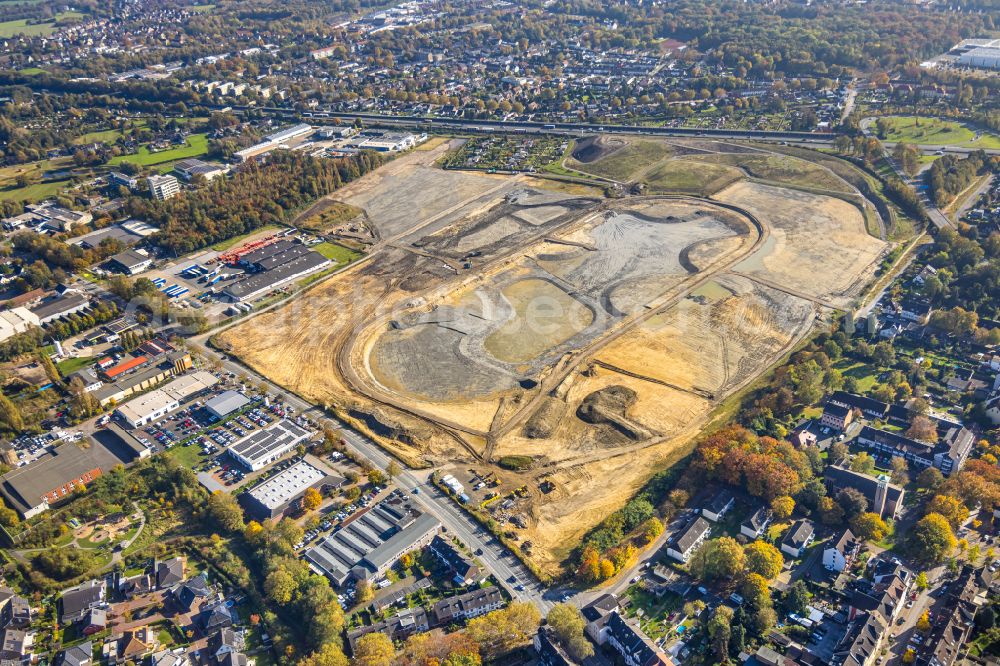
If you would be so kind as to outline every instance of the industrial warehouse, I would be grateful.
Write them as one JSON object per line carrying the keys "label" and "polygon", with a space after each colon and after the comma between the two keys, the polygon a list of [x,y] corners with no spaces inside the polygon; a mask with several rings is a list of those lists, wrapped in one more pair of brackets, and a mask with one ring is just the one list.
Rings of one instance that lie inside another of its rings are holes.
{"label": "industrial warehouse", "polygon": [[350,579],[365,580],[380,577],[404,554],[429,544],[442,526],[437,519],[419,509],[415,503],[396,489],[386,498],[305,553],[305,558],[316,571],[325,575],[339,587]]}
{"label": "industrial warehouse", "polygon": [[257,520],[266,520],[276,518],[297,507],[305,492],[311,488],[319,489],[340,487],[346,479],[328,473],[317,464],[313,464],[303,459],[292,464],[249,491],[239,495],[239,500],[250,516]]}
{"label": "industrial warehouse", "polygon": [[283,240],[265,246],[248,253],[240,258],[239,263],[249,272],[247,276],[227,286],[221,293],[233,302],[237,302],[253,300],[288,283],[314,273],[332,265],[331,261],[318,252],[309,249],[300,243],[287,240]]}
{"label": "industrial warehouse", "polygon": [[288,419],[283,419],[266,429],[257,431],[234,443],[229,450],[230,455],[237,461],[252,471],[259,471],[271,463],[281,458],[309,436],[309,432]]}

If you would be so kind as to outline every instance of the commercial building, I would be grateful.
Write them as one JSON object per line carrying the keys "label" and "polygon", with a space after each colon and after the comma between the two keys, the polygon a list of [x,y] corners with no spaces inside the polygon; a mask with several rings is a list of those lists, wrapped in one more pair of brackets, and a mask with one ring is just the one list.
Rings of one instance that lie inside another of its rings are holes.
{"label": "commercial building", "polygon": [[298,124],[271,134],[266,136],[263,141],[259,143],[234,153],[234,158],[240,162],[244,162],[268,153],[283,146],[285,142],[302,137],[306,137],[313,132],[313,128],[307,124]]}
{"label": "commercial building", "polygon": [[168,175],[152,175],[147,178],[151,195],[158,200],[167,200],[179,194],[180,190],[180,186],[178,181],[175,177]]}
{"label": "commercial building", "polygon": [[111,266],[115,269],[127,275],[136,275],[146,270],[152,264],[152,258],[145,254],[132,250],[126,250],[122,252],[114,255],[110,259]]}
{"label": "commercial building", "polygon": [[298,444],[309,437],[309,432],[288,419],[284,419],[263,430],[258,430],[235,442],[228,450],[230,455],[237,461],[252,471],[257,471],[276,461],[288,453]]}
{"label": "commercial building", "polygon": [[0,312],[0,342],[13,336],[28,331],[32,326],[39,327],[40,323],[38,317],[33,313],[24,307],[17,307],[6,311]]}
{"label": "commercial building", "polygon": [[437,519],[421,510],[418,505],[397,489],[385,499],[358,515],[343,528],[327,537],[316,546],[306,551],[305,558],[312,568],[330,579],[338,587],[351,579],[373,579],[381,576],[404,554],[429,544],[442,526]]}
{"label": "commercial building", "polygon": [[204,408],[210,414],[220,420],[231,414],[235,413],[250,403],[250,400],[241,393],[234,390],[228,390],[205,402]]}
{"label": "commercial building", "polygon": [[124,404],[116,410],[115,414],[133,427],[139,427],[155,421],[180,407],[181,402],[209,388],[217,383],[218,379],[207,371],[197,371],[188,375],[181,376],[162,388],[151,391]]}
{"label": "commercial building", "polygon": [[265,136],[265,140],[275,144],[279,144],[297,138],[306,136],[312,133],[313,129],[311,125],[302,123],[288,127],[273,133]]}
{"label": "commercial building", "polygon": [[116,381],[100,384],[93,388],[87,387],[94,392],[94,396],[103,407],[119,403],[133,395],[151,388],[173,376],[179,376],[192,367],[190,355],[185,352],[179,350],[168,353],[164,361],[156,365],[145,367],[148,359],[138,366],[138,370],[127,374],[119,373]]}
{"label": "commercial building", "polygon": [[201,176],[210,181],[216,177],[225,174],[226,169],[218,165],[211,164],[198,159],[187,159],[179,161],[175,164],[173,170],[184,180],[189,181],[196,176]]}
{"label": "commercial building", "polygon": [[43,326],[60,318],[86,310],[90,305],[89,299],[81,294],[69,294],[47,300],[30,310],[38,318],[39,324]]}
{"label": "commercial building", "polygon": [[253,274],[230,284],[222,292],[226,297],[235,302],[254,300],[288,283],[324,269],[333,263],[318,252],[309,251],[269,270]]}
{"label": "commercial building", "polygon": [[985,45],[976,47],[971,49],[959,56],[958,61],[960,65],[982,69],[1000,69],[1000,40],[993,40],[991,45]]}
{"label": "commercial building", "polygon": [[305,460],[300,460],[245,493],[240,494],[238,498],[250,517],[260,521],[279,517],[298,507],[305,492],[311,488],[320,489],[328,487],[336,488],[342,485],[345,479],[328,473],[317,466]]}
{"label": "commercial building", "polygon": [[0,491],[8,505],[26,519],[41,513],[57,502],[69,496],[78,485],[86,485],[101,475],[102,471],[122,462],[102,446],[98,445],[82,448],[68,443],[55,448],[30,464],[8,472],[0,483]]}

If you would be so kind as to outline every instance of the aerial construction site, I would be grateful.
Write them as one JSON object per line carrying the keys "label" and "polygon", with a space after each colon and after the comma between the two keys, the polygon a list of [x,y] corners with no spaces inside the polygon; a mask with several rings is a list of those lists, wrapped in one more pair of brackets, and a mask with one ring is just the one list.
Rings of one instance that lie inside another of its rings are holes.
{"label": "aerial construction site", "polygon": [[[279,308],[259,314],[220,334],[217,342],[259,372],[362,429],[409,465],[500,475],[502,491],[521,488],[517,501],[502,514],[540,572],[554,574],[583,534],[629,498],[653,474],[682,455],[716,407],[780,360],[820,322],[857,301],[890,246],[876,211],[853,186],[823,164],[751,146],[701,140],[673,141],[615,136],[579,140],[560,167],[579,176],[578,183],[556,182],[526,174],[504,175],[445,170],[434,165],[457,141],[406,154],[330,197],[358,211],[370,243],[368,257]],[[633,193],[606,198],[605,191]]]}

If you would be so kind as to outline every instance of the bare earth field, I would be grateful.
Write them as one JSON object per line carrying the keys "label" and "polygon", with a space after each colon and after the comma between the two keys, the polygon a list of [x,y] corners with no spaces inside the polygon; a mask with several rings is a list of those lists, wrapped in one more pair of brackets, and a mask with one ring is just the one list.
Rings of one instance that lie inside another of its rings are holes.
{"label": "bare earth field", "polygon": [[[779,159],[752,147],[713,141],[668,142],[615,136],[580,142],[566,166],[614,180],[647,182],[646,195],[605,200],[596,188],[523,176],[499,176],[439,170],[432,165],[453,142],[403,156],[330,197],[362,211],[375,243],[366,259],[313,287],[305,295],[273,311],[261,313],[218,335],[219,343],[264,375],[365,430],[408,464],[500,471],[505,492],[526,483],[530,495],[513,510],[527,526],[504,525],[533,546],[530,559],[545,573],[556,574],[569,550],[606,514],[622,505],[653,473],[681,457],[715,407],[775,363],[835,307],[846,307],[859,293],[888,244],[866,234],[860,208],[843,199],[819,193],[835,189],[849,199],[853,190],[825,169],[799,159]],[[532,468],[521,473],[498,469],[496,461],[506,455],[531,456]],[[712,199],[658,193],[678,192],[712,195]],[[547,495],[539,489],[543,479],[555,485]]]}

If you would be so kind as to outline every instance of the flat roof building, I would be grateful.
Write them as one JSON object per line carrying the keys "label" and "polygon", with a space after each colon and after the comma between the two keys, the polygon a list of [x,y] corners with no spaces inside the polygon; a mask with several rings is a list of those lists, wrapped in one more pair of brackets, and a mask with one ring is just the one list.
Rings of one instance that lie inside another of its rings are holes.
{"label": "flat roof building", "polygon": [[112,266],[116,269],[128,275],[135,275],[144,271],[151,265],[152,261],[151,257],[129,249],[112,256],[110,260]]}
{"label": "flat roof building", "polygon": [[309,437],[309,432],[288,419],[284,419],[263,430],[258,430],[235,442],[229,449],[230,455],[240,463],[252,471],[257,471],[276,461],[288,453],[298,444]]}
{"label": "flat roof building", "polygon": [[15,335],[25,332],[33,326],[38,327],[41,325],[37,316],[25,307],[17,307],[12,309],[0,312],[0,341],[5,340]]}
{"label": "flat roof building", "polygon": [[265,271],[248,276],[227,286],[222,292],[230,299],[236,302],[256,299],[288,283],[321,270],[331,265],[331,261],[318,252],[310,250],[305,254],[298,256],[283,264]]}
{"label": "flat roof building", "polygon": [[179,160],[174,166],[174,170],[179,176],[185,180],[190,181],[194,176],[199,175],[210,181],[216,177],[225,173],[225,168],[196,159],[192,159]]}
{"label": "flat roof building", "polygon": [[241,393],[234,390],[228,390],[206,401],[204,408],[212,415],[219,419],[224,418],[250,404],[250,400]]}
{"label": "flat roof building", "polygon": [[62,317],[80,312],[88,308],[90,304],[89,298],[81,294],[67,294],[67,295],[47,300],[30,311],[38,318],[39,324],[43,326]]}
{"label": "flat roof building", "polygon": [[338,587],[351,579],[371,579],[383,575],[403,554],[427,545],[440,530],[441,524],[437,519],[425,512],[410,498],[396,490],[385,499],[360,513],[343,528],[327,537],[305,553],[305,559],[315,570],[325,575]]}
{"label": "flat roof building", "polygon": [[207,371],[197,371],[190,374],[179,377],[163,387],[142,395],[124,404],[116,410],[116,414],[133,427],[139,427],[158,420],[170,412],[178,409],[182,401],[216,384],[219,380]]}
{"label": "flat roof building", "polygon": [[158,200],[167,200],[179,194],[180,188],[178,181],[175,177],[168,175],[163,176],[157,175],[152,175],[147,178],[151,195]]}
{"label": "flat roof building", "polygon": [[319,489],[326,486],[338,487],[343,484],[344,479],[330,474],[305,460],[299,460],[245,493],[239,494],[239,500],[250,516],[257,520],[265,520],[279,517],[292,509],[297,508],[301,499],[307,490],[311,488]]}
{"label": "flat roof building", "polygon": [[0,491],[8,505],[27,519],[47,510],[51,505],[69,496],[75,487],[89,483],[101,475],[104,470],[123,462],[99,444],[83,449],[71,443],[67,443],[52,449],[50,453],[23,467],[18,468],[5,475],[0,483]]}

